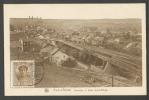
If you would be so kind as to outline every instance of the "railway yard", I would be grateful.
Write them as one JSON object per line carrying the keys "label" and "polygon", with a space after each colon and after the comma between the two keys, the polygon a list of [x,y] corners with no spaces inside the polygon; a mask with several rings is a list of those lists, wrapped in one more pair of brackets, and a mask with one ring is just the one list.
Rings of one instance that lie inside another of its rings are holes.
{"label": "railway yard", "polygon": [[[141,73],[140,69],[141,65],[140,66],[132,61],[139,59],[132,59],[132,57],[126,57],[129,55],[123,55],[111,53],[108,52],[109,50],[106,51],[105,48],[103,51],[103,47],[97,50],[97,48],[95,49],[92,47],[93,52],[99,55],[104,56],[107,58],[109,65],[106,67],[108,67],[106,71],[98,71],[95,69],[88,71],[87,69],[89,65],[87,64],[82,63],[82,65],[87,67],[86,69],[82,67],[78,67],[79,65],[75,67],[71,68],[67,67],[60,67],[58,66],[54,63],[48,60],[49,61],[44,61],[44,64],[37,67],[36,65],[35,71],[37,75],[34,76],[37,78],[37,84],[34,86],[37,87],[99,87],[113,87],[111,86],[117,87],[124,86],[122,87],[131,86],[140,86],[141,84],[142,83],[137,83],[135,77],[137,76],[135,75],[140,75]],[[17,50],[17,48],[13,48],[16,46],[13,46],[11,54],[11,59],[16,60],[16,59],[23,60],[33,60],[38,61],[38,59],[41,55],[38,54],[40,53],[27,52],[23,53]],[[70,47],[71,45],[74,47],[71,43],[68,43]],[[77,60],[77,63],[81,62]],[[44,69],[42,69],[38,67],[42,67]],[[137,73],[133,73],[134,70]],[[87,49],[90,50],[90,48]]]}
{"label": "railway yard", "polygon": [[39,88],[42,87],[125,87],[142,86],[142,60],[141,56],[131,55],[127,53],[117,51],[108,49],[101,45],[101,46],[90,45],[90,44],[83,42],[74,42],[60,36],[55,37],[55,35],[49,36],[51,35],[48,36],[33,34],[26,35],[26,33],[18,33],[14,31],[12,31],[10,38],[10,51],[11,49],[10,55],[10,59],[13,60],[34,60],[35,62],[35,87]]}

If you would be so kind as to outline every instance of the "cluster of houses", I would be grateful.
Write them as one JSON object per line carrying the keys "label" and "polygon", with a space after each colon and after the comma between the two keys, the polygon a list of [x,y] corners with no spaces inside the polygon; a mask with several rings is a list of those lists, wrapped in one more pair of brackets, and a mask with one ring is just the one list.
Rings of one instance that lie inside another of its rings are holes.
{"label": "cluster of houses", "polygon": [[[94,61],[93,59],[94,57],[92,55],[88,56],[90,55],[81,54],[81,52],[79,52],[83,49],[75,47],[73,48],[71,50],[71,45],[70,47],[64,46],[62,43],[62,46],[61,46],[57,44],[56,43],[54,39],[48,39],[45,37],[41,35],[33,38],[20,38],[18,42],[19,42],[19,44],[18,46],[21,52],[29,52],[33,53],[37,52],[42,58],[50,63],[53,63],[57,65],[55,66],[63,66],[63,64],[67,61],[71,63],[70,66],[71,67],[75,66],[75,64],[81,68],[86,69],[88,69],[88,66],[80,62],[83,62],[87,64],[89,62],[85,62],[88,61],[90,62],[92,66],[91,65],[92,70],[99,71],[96,69],[103,68],[103,64],[105,67],[105,62],[101,61],[103,60],[98,59],[98,56]],[[90,59],[90,60],[86,60],[86,59]],[[91,61],[92,58],[93,61]],[[65,42],[64,43],[65,45]],[[72,46],[73,47],[73,44]]]}
{"label": "cluster of houses", "polygon": [[61,40],[59,39],[66,41],[67,43],[69,42],[73,44],[78,44],[86,46],[92,46],[108,48],[108,46],[110,47],[119,46],[120,50],[124,50],[129,52],[133,49],[132,53],[135,52],[139,52],[139,55],[142,51],[141,39],[141,35],[139,34],[134,35],[134,34],[128,37],[129,36],[116,36],[116,35],[111,37],[108,35],[104,35],[109,33],[101,33],[101,35],[97,35],[92,33],[88,34],[83,34],[79,32],[75,32],[65,34],[57,33],[55,29],[47,29],[42,23],[39,25],[38,26],[39,23],[34,24],[36,25],[28,24],[24,26],[20,26],[24,28],[23,29],[17,28],[10,32],[15,34],[11,34],[11,39],[13,39],[13,36],[12,38],[13,35],[16,41],[16,37],[18,34],[18,47],[21,52],[35,52],[39,53],[40,57],[44,57],[42,58],[50,63],[53,63],[60,67],[60,66],[64,66],[63,65],[66,61],[71,63],[71,61],[76,62],[77,65],[75,66],[79,66],[84,69],[88,69],[90,67],[83,63],[87,63],[89,62],[91,70],[95,70],[93,71],[97,72],[101,71],[99,69],[105,70],[106,71],[111,72],[110,65],[106,60],[104,61],[98,58],[102,57],[93,57],[93,55],[88,55],[82,54],[77,51],[79,53],[77,53],[69,47],[67,47],[66,46],[67,50],[62,50],[66,47],[62,44],[62,48],[55,43],[55,39],[57,40]]}
{"label": "cluster of houses", "polygon": [[[121,35],[115,34],[110,37],[108,34],[109,33],[104,33],[104,36],[103,34],[101,35],[94,35],[94,33],[87,34],[83,34],[78,32],[78,34],[73,34],[73,31],[72,33],[64,35],[62,33],[62,37],[61,34],[57,35],[60,36],[57,38],[61,38],[59,37],[61,36],[63,40],[71,42],[77,44],[88,46],[92,46],[101,47],[109,49],[116,51],[122,52],[138,56],[140,56],[142,51],[142,35],[140,34],[131,34],[134,32],[130,32],[130,35],[129,36],[124,33]],[[128,34],[127,31],[126,33]],[[108,35],[105,35],[106,34]]]}
{"label": "cluster of houses", "polygon": [[77,29],[77,32],[75,29],[71,28],[71,31],[73,32],[68,33],[63,30],[57,32],[57,30],[56,29],[52,29],[48,27],[47,26],[42,20],[41,18],[34,18],[30,16],[29,19],[25,20],[26,21],[22,24],[21,22],[19,25],[19,23],[13,26],[11,26],[12,28],[12,33],[20,33],[24,34],[29,37],[33,37],[43,39],[49,39],[54,38],[61,39],[77,44],[89,46],[89,45],[93,46],[106,48],[108,49],[112,49],[118,51],[127,53],[132,52],[139,52],[136,54],[140,54],[142,51],[141,52],[142,47],[141,42],[141,34],[137,34],[133,32],[129,31],[130,32],[113,32],[109,30],[96,31],[95,32],[93,27],[92,31],[84,31],[82,32],[81,30]]}

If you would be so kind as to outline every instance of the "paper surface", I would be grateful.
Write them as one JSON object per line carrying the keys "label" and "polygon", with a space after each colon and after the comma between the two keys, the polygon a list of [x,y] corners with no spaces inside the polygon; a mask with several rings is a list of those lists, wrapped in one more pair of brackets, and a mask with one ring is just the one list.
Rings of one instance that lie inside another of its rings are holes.
{"label": "paper surface", "polygon": [[5,95],[8,96],[49,96],[58,95],[56,96],[65,95],[136,95],[146,95],[146,31],[145,4],[141,3],[135,4],[5,4],[4,7],[4,61]]}

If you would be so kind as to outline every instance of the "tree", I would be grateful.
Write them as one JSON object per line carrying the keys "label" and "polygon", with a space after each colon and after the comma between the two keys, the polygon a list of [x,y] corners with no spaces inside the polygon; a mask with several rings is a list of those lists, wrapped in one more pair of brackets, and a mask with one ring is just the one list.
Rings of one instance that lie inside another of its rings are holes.
{"label": "tree", "polygon": [[14,31],[15,29],[14,25],[11,24],[10,27],[10,31]]}

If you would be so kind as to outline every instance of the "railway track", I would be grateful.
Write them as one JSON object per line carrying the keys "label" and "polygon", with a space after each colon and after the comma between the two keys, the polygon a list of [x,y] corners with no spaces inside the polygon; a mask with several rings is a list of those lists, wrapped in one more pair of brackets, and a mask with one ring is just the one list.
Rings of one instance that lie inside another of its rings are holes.
{"label": "railway track", "polygon": [[67,45],[74,47],[76,46],[76,49],[81,48],[80,50],[83,50],[84,49],[89,51],[95,54],[96,54],[107,57],[110,63],[114,65],[120,67],[118,68],[124,69],[135,74],[139,74],[140,77],[142,72],[141,68],[142,70],[142,62],[140,58],[135,58],[137,57],[130,56],[126,54],[121,53],[109,50],[103,48],[93,47],[80,45],[76,44],[78,45],[72,43],[68,43],[64,41],[61,40],[59,41]]}
{"label": "railway track", "polygon": [[98,54],[99,56],[103,56],[109,59],[107,59],[111,64],[112,65],[118,66],[115,68],[117,68],[123,72],[127,77],[127,74],[134,75],[135,78],[135,75],[142,77],[142,71],[141,69],[142,67],[140,58],[133,57],[126,54],[126,55],[122,53],[117,52],[119,53],[117,53],[113,51],[102,48],[94,47],[92,47],[81,45],[70,43],[66,42],[68,41],[58,40],[53,40],[56,42],[61,42],[63,44],[68,45],[68,49],[69,47],[72,48],[82,51],[82,50],[86,50],[90,51],[94,54]]}
{"label": "railway track", "polygon": [[123,63],[125,63],[129,64],[129,65],[134,67],[135,68],[139,68],[140,70],[141,66],[140,68],[138,67],[142,65],[141,59],[138,59],[138,58],[127,55],[120,53],[113,52],[113,51],[101,48],[93,47],[85,47],[85,49],[92,50],[90,51],[98,53],[104,56],[106,56],[113,60]]}

